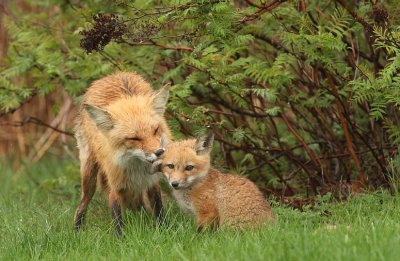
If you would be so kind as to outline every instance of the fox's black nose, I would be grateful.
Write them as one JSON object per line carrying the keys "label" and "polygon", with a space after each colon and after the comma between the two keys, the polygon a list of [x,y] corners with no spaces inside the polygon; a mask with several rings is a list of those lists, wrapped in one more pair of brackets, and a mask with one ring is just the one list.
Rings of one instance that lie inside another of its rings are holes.
{"label": "fox's black nose", "polygon": [[163,149],[158,149],[154,154],[158,157],[159,157],[163,154],[165,150]]}
{"label": "fox's black nose", "polygon": [[173,188],[177,188],[179,186],[179,182],[177,181],[173,181],[172,183],[171,181],[171,185]]}

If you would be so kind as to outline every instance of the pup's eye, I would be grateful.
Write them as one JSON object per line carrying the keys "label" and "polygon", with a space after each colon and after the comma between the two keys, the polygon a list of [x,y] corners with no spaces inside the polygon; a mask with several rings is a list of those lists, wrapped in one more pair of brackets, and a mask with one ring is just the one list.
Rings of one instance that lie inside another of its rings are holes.
{"label": "pup's eye", "polygon": [[126,138],[126,140],[135,141],[142,141],[143,139],[142,138],[134,137],[130,137]]}
{"label": "pup's eye", "polygon": [[170,169],[174,169],[174,164],[167,164],[167,167]]}
{"label": "pup's eye", "polygon": [[190,171],[195,167],[192,165],[187,165],[185,168],[186,171]]}
{"label": "pup's eye", "polygon": [[157,127],[154,132],[154,134],[155,136],[158,132],[160,127]]}

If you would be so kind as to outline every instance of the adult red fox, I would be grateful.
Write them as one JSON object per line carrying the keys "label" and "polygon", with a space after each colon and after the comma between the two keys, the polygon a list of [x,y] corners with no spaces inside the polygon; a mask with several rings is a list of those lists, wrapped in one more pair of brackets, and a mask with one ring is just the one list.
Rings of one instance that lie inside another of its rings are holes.
{"label": "adult red fox", "polygon": [[[170,138],[170,133],[163,115],[168,97],[168,89],[164,88],[155,92],[146,81],[135,73],[119,72],[96,81],[89,87],[82,100],[77,119],[76,130],[76,137],[79,150],[81,181],[81,199],[76,211],[74,222],[75,229],[79,229],[83,222],[87,208],[96,189],[96,182],[107,196],[117,236],[121,236],[123,223],[122,214],[125,208],[136,208],[143,205],[160,220],[162,216],[162,205],[159,187],[159,178],[155,175],[150,175],[151,163],[163,154],[165,145]],[[149,206],[143,202],[150,202]]]}
{"label": "adult red fox", "polygon": [[154,168],[163,173],[173,190],[173,194],[179,205],[197,218],[198,227],[199,231],[208,226],[215,227],[222,225],[235,228],[242,227],[254,227],[266,221],[272,221],[274,216],[266,200],[256,185],[246,178],[235,175],[222,174],[216,170],[211,168],[210,161],[210,156],[213,140],[212,134],[205,137],[175,142],[169,145],[162,158],[154,163]]}

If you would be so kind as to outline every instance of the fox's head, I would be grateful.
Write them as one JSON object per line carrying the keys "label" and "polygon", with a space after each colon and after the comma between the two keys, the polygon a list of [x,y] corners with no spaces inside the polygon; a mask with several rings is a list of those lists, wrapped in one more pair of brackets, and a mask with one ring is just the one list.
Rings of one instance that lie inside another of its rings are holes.
{"label": "fox's head", "polygon": [[133,157],[138,158],[144,161],[153,162],[164,153],[166,145],[169,135],[169,131],[163,116],[168,98],[168,88],[166,87],[151,95],[133,96],[120,99],[103,108],[96,107],[85,103],[84,107],[90,118],[107,139],[109,143],[117,152],[117,161],[122,160],[126,160]]}
{"label": "fox's head", "polygon": [[172,188],[177,189],[187,188],[190,187],[208,174],[210,167],[210,155],[214,138],[213,133],[197,139],[192,139],[174,142],[169,145],[161,161],[161,170]]}

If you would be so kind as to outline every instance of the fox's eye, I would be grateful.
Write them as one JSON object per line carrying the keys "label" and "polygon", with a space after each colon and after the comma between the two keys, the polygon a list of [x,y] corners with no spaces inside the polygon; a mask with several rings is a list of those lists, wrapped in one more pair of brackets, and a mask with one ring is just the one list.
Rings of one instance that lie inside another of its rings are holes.
{"label": "fox's eye", "polygon": [[174,169],[174,164],[167,164],[167,167],[170,169]]}
{"label": "fox's eye", "polygon": [[187,165],[185,168],[186,171],[190,171],[195,167],[192,165]]}
{"label": "fox's eye", "polygon": [[142,141],[143,139],[142,138],[134,137],[130,137],[126,138],[126,140],[135,141]]}
{"label": "fox's eye", "polygon": [[160,127],[157,127],[154,132],[154,134],[155,136],[158,132]]}

